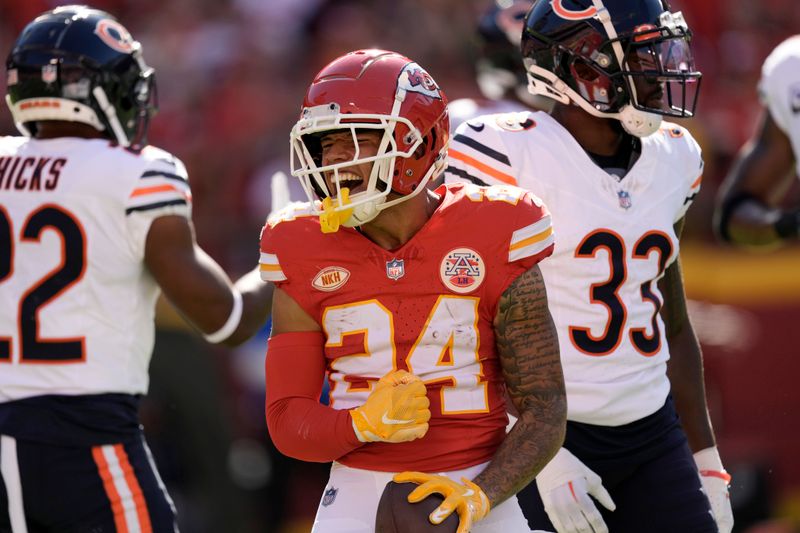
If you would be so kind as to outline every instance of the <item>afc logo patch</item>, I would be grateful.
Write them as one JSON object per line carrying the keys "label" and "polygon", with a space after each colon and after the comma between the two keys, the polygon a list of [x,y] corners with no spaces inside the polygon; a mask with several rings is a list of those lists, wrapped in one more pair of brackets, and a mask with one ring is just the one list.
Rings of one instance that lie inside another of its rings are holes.
{"label": "afc logo patch", "polygon": [[329,506],[334,503],[338,492],[338,489],[332,487],[325,490],[321,503],[322,506],[325,507]]}
{"label": "afc logo patch", "polygon": [[446,254],[441,263],[440,268],[440,276],[443,283],[447,288],[454,292],[461,294],[465,294],[476,290],[481,284],[485,278],[486,270],[485,264],[482,258],[476,251],[468,248],[457,248]]}

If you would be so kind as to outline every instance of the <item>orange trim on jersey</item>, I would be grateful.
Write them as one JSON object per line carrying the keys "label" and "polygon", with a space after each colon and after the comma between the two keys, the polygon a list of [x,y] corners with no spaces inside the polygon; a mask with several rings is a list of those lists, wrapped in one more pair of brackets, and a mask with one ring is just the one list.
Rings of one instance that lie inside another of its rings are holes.
{"label": "orange trim on jersey", "polygon": [[143,187],[135,189],[131,192],[130,198],[156,193],[173,191],[177,192],[188,199],[189,195],[186,191],[180,189],[172,185],[165,184],[163,185],[154,186],[148,187]]}
{"label": "orange trim on jersey", "polygon": [[145,499],[126,452],[122,444],[116,444],[113,448],[125,477],[125,480],[131,492],[139,522],[140,529],[141,533],[152,533],[152,528]]}
{"label": "orange trim on jersey", "polygon": [[259,266],[259,270],[262,271],[269,271],[273,272],[280,271],[282,270],[280,266],[281,265],[260,264]]}
{"label": "orange trim on jersey", "polygon": [[469,156],[456,150],[450,148],[448,153],[452,158],[463,162],[474,167],[479,170],[507,184],[517,186],[517,180],[512,176],[496,169]]}
{"label": "orange trim on jersey", "polygon": [[511,245],[509,249],[511,251],[513,251],[547,239],[549,236],[553,234],[553,228],[552,226],[540,233]]}
{"label": "orange trim on jersey", "polygon": [[689,188],[693,189],[700,185],[703,179],[703,175],[701,174],[692,184]]}
{"label": "orange trim on jersey", "polygon": [[700,470],[699,472],[701,476],[708,477],[715,477],[723,480],[730,485],[732,479],[731,475],[724,471],[704,470]]}
{"label": "orange trim on jersey", "polygon": [[116,529],[118,533],[129,533],[121,498],[114,484],[113,477],[103,453],[102,446],[96,446],[92,448],[92,455],[97,466],[99,474],[103,483],[106,494],[111,504]]}

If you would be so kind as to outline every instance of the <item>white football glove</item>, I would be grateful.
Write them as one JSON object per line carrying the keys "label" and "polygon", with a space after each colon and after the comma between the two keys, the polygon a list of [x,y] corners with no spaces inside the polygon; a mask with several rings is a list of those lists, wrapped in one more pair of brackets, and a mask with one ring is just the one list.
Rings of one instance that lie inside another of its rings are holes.
{"label": "white football glove", "polygon": [[561,448],[555,456],[541,471],[536,478],[538,489],[548,516],[558,533],[608,533],[608,529],[597,507],[589,496],[591,495],[606,508],[613,511],[616,507],[609,494],[603,486],[601,478],[586,466],[568,450]]}
{"label": "white football glove", "polygon": [[728,489],[732,477],[723,468],[718,449],[714,446],[693,454],[699,473],[702,486],[709,500],[712,512],[720,533],[730,533],[733,527],[734,521]]}

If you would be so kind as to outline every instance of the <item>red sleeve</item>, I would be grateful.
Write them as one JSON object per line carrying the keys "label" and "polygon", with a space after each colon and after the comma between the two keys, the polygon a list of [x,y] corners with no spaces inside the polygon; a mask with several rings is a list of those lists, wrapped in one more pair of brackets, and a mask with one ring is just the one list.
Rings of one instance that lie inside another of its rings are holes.
{"label": "red sleeve", "polygon": [[281,453],[302,460],[312,462],[328,462],[338,459],[361,445],[354,433],[350,413],[346,410],[337,410],[319,403],[325,371],[325,362],[322,350],[324,338],[321,332],[293,332],[278,335],[269,339],[266,361],[266,418],[271,439]]}

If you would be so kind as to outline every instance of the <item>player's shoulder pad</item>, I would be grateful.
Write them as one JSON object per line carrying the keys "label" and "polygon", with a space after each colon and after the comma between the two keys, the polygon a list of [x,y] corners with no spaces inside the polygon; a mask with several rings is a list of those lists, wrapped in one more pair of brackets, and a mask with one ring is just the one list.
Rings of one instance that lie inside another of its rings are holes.
{"label": "player's shoulder pad", "polygon": [[480,184],[504,183],[516,184],[514,165],[529,142],[525,132],[532,131],[536,124],[532,111],[515,112],[485,115],[469,120],[459,125],[451,141],[449,149],[449,166],[446,172],[452,175],[455,179],[470,181]]}
{"label": "player's shoulder pad", "polygon": [[14,151],[18,149],[21,146],[28,142],[30,138],[23,136],[0,136],[0,148],[3,152]]}
{"label": "player's shoulder pad", "polygon": [[512,262],[528,258],[532,258],[551,253],[554,242],[554,233],[550,213],[542,201],[530,191],[509,185],[495,185],[487,187],[465,184],[463,191],[464,196],[471,201],[481,201],[481,219],[487,218],[494,221],[493,228],[501,242],[507,243],[507,261]]}
{"label": "player's shoulder pad", "polygon": [[306,256],[308,248],[315,249],[314,240],[323,238],[317,218],[309,202],[291,202],[276,212],[270,213],[260,235],[260,272],[262,280],[277,282],[288,280],[285,269],[295,262]]}
{"label": "player's shoulder pad", "polygon": [[701,147],[688,129],[677,124],[664,121],[660,129],[655,135],[661,135],[667,147],[669,155],[671,161],[679,162],[679,168],[683,168],[683,174],[691,189],[698,191],[704,168],[704,164]]}
{"label": "player's shoulder pad", "polygon": [[168,178],[188,182],[188,172],[183,162],[176,156],[160,148],[149,145],[143,148],[138,154],[144,163],[145,167],[143,175],[161,175]]}
{"label": "player's shoulder pad", "polygon": [[510,211],[514,209],[529,209],[536,213],[547,213],[547,209],[542,200],[530,191],[513,185],[501,184],[486,186],[481,186],[471,183],[460,182],[446,184],[455,199],[454,204],[466,209],[473,209],[476,204],[480,204],[480,209],[485,210],[490,209],[496,211]]}
{"label": "player's shoulder pad", "polygon": [[681,157],[689,157],[695,160],[702,158],[702,151],[699,144],[688,129],[675,123],[664,121],[659,130],[655,135],[661,135],[672,151],[677,151]]}
{"label": "player's shoulder pad", "polygon": [[270,213],[267,218],[266,225],[270,227],[274,227],[282,223],[289,222],[302,218],[314,216],[315,213],[310,203],[306,202],[294,201],[296,202],[291,202],[278,210]]}

